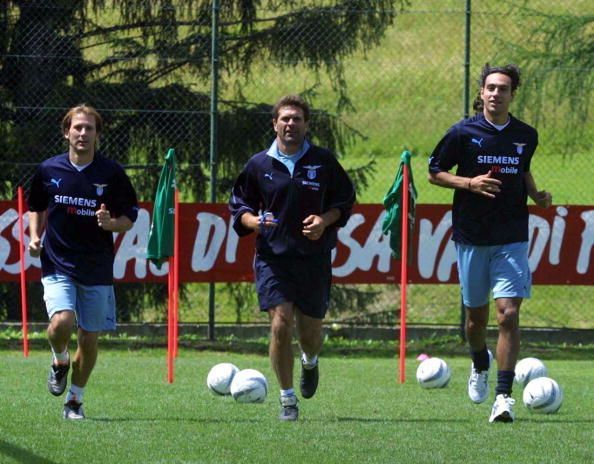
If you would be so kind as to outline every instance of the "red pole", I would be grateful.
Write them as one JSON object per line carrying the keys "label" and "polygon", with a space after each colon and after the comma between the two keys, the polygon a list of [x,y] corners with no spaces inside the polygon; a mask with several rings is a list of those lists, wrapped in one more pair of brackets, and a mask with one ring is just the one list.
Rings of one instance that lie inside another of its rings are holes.
{"label": "red pole", "polygon": [[174,320],[173,329],[173,356],[177,358],[178,350],[178,333],[179,311],[179,216],[180,218],[179,209],[179,190],[175,188],[174,203],[175,212],[174,215],[174,236],[173,277],[173,316]]}
{"label": "red pole", "polygon": [[167,307],[168,311],[167,324],[167,342],[168,346],[167,351],[167,365],[168,375],[167,379],[169,384],[173,383],[174,376],[173,335],[173,322],[174,324],[173,315],[173,267],[174,269],[173,257],[170,257],[168,261],[169,268],[168,277],[168,303]]}
{"label": "red pole", "polygon": [[28,312],[26,280],[25,259],[24,240],[24,225],[23,221],[24,211],[24,198],[22,185],[17,188],[18,208],[19,242],[20,274],[20,290],[21,302],[22,324],[23,350],[24,357],[28,357],[29,353],[28,338],[28,320],[27,316]]}
{"label": "red pole", "polygon": [[400,352],[399,379],[400,383],[405,383],[405,377],[406,343],[406,319],[407,297],[407,284],[408,278],[407,274],[408,252],[408,229],[409,224],[408,220],[409,200],[409,176],[408,167],[406,163],[403,164],[402,206],[402,211],[401,254],[401,301],[400,324]]}

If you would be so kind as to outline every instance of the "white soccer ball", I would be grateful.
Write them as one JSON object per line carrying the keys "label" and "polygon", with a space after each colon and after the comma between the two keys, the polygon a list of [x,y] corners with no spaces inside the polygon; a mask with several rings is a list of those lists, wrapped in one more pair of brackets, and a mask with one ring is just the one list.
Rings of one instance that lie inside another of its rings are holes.
{"label": "white soccer ball", "polygon": [[245,369],[236,373],[231,383],[230,391],[233,398],[240,403],[261,403],[266,399],[268,388],[268,384],[264,375],[260,372],[254,369]]}
{"label": "white soccer ball", "polygon": [[233,379],[236,373],[239,372],[239,368],[231,363],[220,363],[212,367],[209,372],[207,378],[207,386],[212,393],[219,395],[230,395],[230,387]]}
{"label": "white soccer ball", "polygon": [[541,377],[546,377],[548,374],[546,367],[542,361],[533,357],[528,357],[518,361],[515,367],[515,382],[524,387],[533,379]]}
{"label": "white soccer ball", "polygon": [[447,385],[451,377],[451,372],[449,367],[443,359],[435,357],[431,357],[421,362],[416,371],[416,377],[421,387],[429,389],[432,388],[442,388]]}
{"label": "white soccer ball", "polygon": [[523,392],[523,402],[530,411],[543,414],[548,414],[557,412],[561,406],[563,401],[563,392],[556,381],[548,377],[539,377],[530,381],[526,386]]}

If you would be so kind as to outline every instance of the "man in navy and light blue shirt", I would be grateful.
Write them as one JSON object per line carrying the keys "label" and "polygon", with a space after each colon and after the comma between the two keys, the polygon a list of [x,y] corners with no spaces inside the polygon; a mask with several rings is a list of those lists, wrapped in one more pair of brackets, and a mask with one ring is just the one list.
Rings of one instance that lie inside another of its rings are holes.
{"label": "man in navy and light blue shirt", "polygon": [[[463,300],[466,310],[466,335],[470,346],[472,361],[468,389],[469,398],[476,403],[483,403],[489,396],[488,375],[493,356],[485,344],[489,314],[489,295],[492,290],[495,302],[499,332],[496,353],[498,371],[495,401],[489,418],[489,422],[514,422],[512,407],[515,401],[511,397],[515,366],[520,348],[519,313],[523,298],[530,298],[531,276],[528,261],[528,196],[540,207],[550,207],[553,198],[549,192],[538,190],[530,170],[532,158],[538,143],[538,131],[509,114],[509,106],[520,83],[520,70],[514,65],[493,67],[486,64],[480,76],[480,92],[475,103],[476,115],[452,126],[435,148],[429,161],[429,181],[438,186],[455,189],[452,211],[453,239],[456,243],[458,270]],[[456,166],[455,174],[448,172]]]}
{"label": "man in navy and light blue shirt", "polygon": [[[78,328],[78,348],[72,360],[71,385],[65,401],[63,415],[65,419],[85,419],[82,406],[84,390],[98,357],[98,332],[114,330],[116,326],[116,314],[113,279],[114,246],[112,233],[130,230],[139,213],[136,194],[127,175],[119,164],[95,153],[95,145],[102,128],[102,118],[93,107],[80,105],[69,109],[62,122],[63,134],[69,145],[68,152],[48,159],[41,163],[33,177],[28,198],[30,239],[29,253],[41,260],[44,297],[49,318],[48,339],[54,356],[48,378],[48,390],[57,397],[65,391],[71,362],[68,345],[75,322]],[[42,231],[46,231],[42,242]]]}
{"label": "man in navy and light blue shirt", "polygon": [[300,388],[303,398],[311,398],[316,392],[319,377],[318,356],[322,346],[322,323],[328,307],[332,273],[331,266],[331,252],[337,241],[337,229],[346,224],[355,200],[355,191],[351,180],[332,153],[305,140],[311,110],[302,97],[289,95],[280,99],[272,109],[273,121],[276,138],[270,148],[255,155],[249,160],[235,182],[229,203],[233,218],[233,227],[240,237],[257,232],[254,268],[260,309],[269,313],[271,324],[270,356],[272,367],[280,384],[281,420],[295,421],[298,417],[297,397],[293,388],[293,366],[292,335],[295,322],[299,343],[302,351]]}

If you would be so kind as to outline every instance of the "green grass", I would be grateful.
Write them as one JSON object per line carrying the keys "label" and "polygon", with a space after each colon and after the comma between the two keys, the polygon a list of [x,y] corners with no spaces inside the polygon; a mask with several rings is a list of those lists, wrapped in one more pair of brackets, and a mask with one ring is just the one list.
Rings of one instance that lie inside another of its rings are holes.
{"label": "green grass", "polygon": [[[466,397],[467,358],[445,357],[454,374],[447,389],[424,391],[413,380],[417,361],[407,360],[407,381],[402,385],[397,383],[397,361],[393,358],[325,356],[322,361],[321,386],[315,398],[300,402],[301,421],[285,425],[278,422],[277,387],[265,356],[182,350],[176,364],[176,378],[172,386],[165,382],[165,353],[161,350],[124,351],[108,350],[102,353],[85,397],[87,420],[83,423],[67,423],[60,418],[62,399],[51,397],[44,386],[49,353],[35,350],[27,360],[16,351],[0,351],[3,369],[1,409],[0,463],[106,463],[245,463],[268,462],[291,463],[413,463],[464,462],[479,455],[481,463],[512,462],[591,463],[593,454],[591,413],[594,403],[590,382],[594,372],[591,361],[546,360],[549,371],[565,390],[565,400],[559,414],[542,416],[529,413],[520,403],[516,405],[517,422],[513,424],[487,424],[491,404],[473,405]],[[230,361],[242,368],[250,367],[261,370],[270,381],[270,394],[264,404],[240,406],[227,397],[215,397],[206,390],[205,381],[209,368],[216,363]]]}
{"label": "green grass", "polygon": [[[575,286],[541,285],[533,287],[532,297],[523,302],[521,313],[521,325],[527,327],[592,328],[591,307],[585,303],[594,300],[594,286]],[[412,284],[407,289],[407,316],[410,324],[435,324],[454,325],[460,322],[460,301],[459,286],[455,284]],[[238,312],[238,302],[230,297],[223,284],[216,284],[215,319],[217,323],[236,323],[239,314],[243,323],[268,323],[268,314],[259,311],[254,287],[252,283],[245,283],[245,298]],[[327,317],[327,321],[339,321],[364,316],[383,313],[395,315],[400,305],[400,293],[395,285],[378,284],[374,285],[357,285],[359,289],[373,290],[379,292],[375,301],[362,308],[354,308],[350,311],[345,311],[343,307],[339,313],[331,309]],[[187,284],[188,297],[180,302],[180,321],[190,323],[205,323],[208,319],[208,284],[203,284]],[[150,322],[155,321],[145,310],[142,314],[143,321]],[[494,306],[492,306],[490,323],[496,325]],[[565,308],[561,312],[556,308]],[[160,313],[159,317],[163,318],[164,314]]]}

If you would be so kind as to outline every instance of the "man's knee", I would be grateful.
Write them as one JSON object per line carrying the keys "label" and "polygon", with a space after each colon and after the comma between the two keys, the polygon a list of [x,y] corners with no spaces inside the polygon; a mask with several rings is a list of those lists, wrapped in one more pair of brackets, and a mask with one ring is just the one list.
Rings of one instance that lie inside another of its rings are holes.
{"label": "man's knee", "polygon": [[499,327],[504,330],[510,331],[511,330],[515,330],[519,328],[519,311],[517,307],[512,306],[508,306],[499,309],[497,318]]}
{"label": "man's knee", "polygon": [[293,324],[291,320],[283,314],[278,314],[272,319],[271,326],[271,335],[273,339],[278,340],[286,340],[292,338],[293,330]]}

